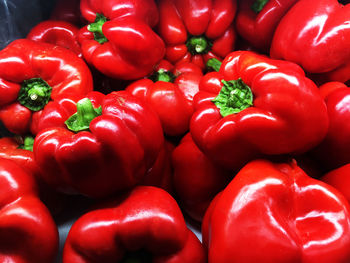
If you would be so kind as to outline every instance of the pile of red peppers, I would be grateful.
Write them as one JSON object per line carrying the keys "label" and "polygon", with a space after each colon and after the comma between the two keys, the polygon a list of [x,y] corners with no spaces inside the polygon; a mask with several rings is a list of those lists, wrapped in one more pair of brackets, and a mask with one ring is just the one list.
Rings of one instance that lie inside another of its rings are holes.
{"label": "pile of red peppers", "polygon": [[[50,18],[35,26],[25,38],[15,40],[0,51],[0,122],[13,136],[0,138],[0,263],[53,263],[60,257],[63,263],[232,263],[350,263],[350,87],[350,1],[323,0],[58,0]],[[88,200],[92,205],[73,219],[63,250],[59,252],[58,218],[65,213],[74,195]]]}

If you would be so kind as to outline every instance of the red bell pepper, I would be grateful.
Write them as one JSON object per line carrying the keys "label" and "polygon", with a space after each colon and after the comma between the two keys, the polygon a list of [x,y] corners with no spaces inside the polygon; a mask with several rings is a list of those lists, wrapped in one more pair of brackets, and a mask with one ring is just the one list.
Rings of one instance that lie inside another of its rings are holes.
{"label": "red bell pepper", "polygon": [[346,165],[340,167],[329,172],[319,179],[332,186],[342,193],[348,201],[350,203],[350,174],[350,164],[346,164]]}
{"label": "red bell pepper", "polygon": [[350,89],[345,84],[338,82],[330,82],[321,86],[320,90],[325,100],[327,107],[330,125],[329,126],[328,132],[325,138],[317,148],[313,150],[313,153],[322,164],[329,170],[350,163],[350,140],[349,136],[350,132]]}
{"label": "red bell pepper", "polygon": [[53,20],[65,21],[73,24],[78,26],[85,22],[85,21],[80,12],[80,0],[57,0],[54,9],[51,14],[50,19]]}
{"label": "red bell pepper", "polygon": [[223,190],[232,178],[232,175],[221,167],[215,164],[199,150],[193,141],[190,134],[187,134],[181,141],[179,145],[175,149],[172,155],[172,159],[174,170],[173,181],[176,193],[179,199],[180,204],[188,215],[193,219],[201,223],[205,212],[212,200],[219,191]]}
{"label": "red bell pepper", "polygon": [[77,103],[77,112],[67,119],[65,123],[67,127],[49,128],[39,132],[34,141],[34,149],[35,159],[42,172],[44,180],[49,184],[64,191],[74,190],[85,195],[93,197],[103,197],[132,187],[141,181],[149,168],[153,165],[163,144],[163,132],[157,115],[137,98],[124,91],[110,93],[100,102],[84,98]]}
{"label": "red bell pepper", "polygon": [[[264,56],[247,51],[236,51],[226,57],[221,66],[219,72],[214,72],[215,76],[221,75],[220,81],[208,81],[206,77],[200,85],[200,90],[194,98],[195,112],[191,119],[190,130],[194,141],[209,158],[230,169],[240,169],[245,163],[262,154],[272,155],[305,152],[318,144],[325,137],[328,127],[328,118],[326,106],[316,86],[310,79],[306,78],[302,69],[295,64],[287,61],[272,60]],[[207,82],[211,85],[203,85]]]}
{"label": "red bell pepper", "polygon": [[[332,72],[333,80],[344,82],[350,78],[350,67],[349,63],[350,57],[350,50],[346,47],[350,40],[350,28],[348,24],[350,13],[350,4],[343,5],[338,0],[321,0],[317,1],[309,0],[300,0],[294,5],[284,17],[276,29],[273,40],[270,53],[273,58],[282,58],[296,63],[302,66],[307,72],[314,73],[319,73]],[[345,70],[349,74],[340,73]],[[338,78],[336,73],[340,69]]]}
{"label": "red bell pepper", "polygon": [[190,119],[193,113],[193,97],[199,90],[198,85],[203,75],[200,68],[194,64],[190,63],[180,63],[174,67],[172,71],[167,71],[160,67],[161,68],[147,79],[142,79],[135,82],[128,86],[126,90],[135,96],[140,98],[151,106],[155,110],[159,117],[165,134],[172,136],[182,135],[188,131]]}
{"label": "red bell pepper", "polygon": [[315,262],[330,263],[350,262],[350,208],[348,202],[341,193],[324,183],[309,177],[294,162],[288,163],[273,163],[263,160],[257,160],[246,165],[236,176],[221,194],[214,199],[206,213],[202,227],[203,240],[208,250],[209,263],[256,262],[293,263],[297,262],[310,263]]}
{"label": "red bell pepper", "polygon": [[97,210],[92,211],[84,215],[75,222],[68,235],[63,252],[63,263],[85,263],[102,262],[106,263],[123,262],[147,262],[170,263],[206,263],[206,256],[200,242],[186,226],[183,216],[176,202],[168,193],[161,189],[153,187],[140,186],[127,194]]}
{"label": "red bell pepper", "polygon": [[0,256],[0,262],[22,263],[26,262],[31,263],[44,263],[53,262],[58,251],[58,232],[55,223],[47,209],[37,196],[36,185],[34,179],[19,166],[15,162],[4,159],[0,159],[0,245],[1,249]]}
{"label": "red bell pepper", "polygon": [[35,41],[50,43],[56,45],[66,48],[74,52],[80,57],[82,57],[81,49],[80,45],[78,41],[78,36],[79,30],[77,27],[70,23],[63,21],[48,20],[40,23],[31,29],[31,30],[27,36],[27,40],[28,39]]}
{"label": "red bell pepper", "polygon": [[8,130],[17,134],[25,134],[29,132],[32,120],[36,118],[49,102],[63,97],[68,98],[84,95],[93,90],[92,81],[92,76],[86,64],[72,52],[60,47],[45,43],[39,43],[31,40],[21,39],[13,42],[0,52],[0,119]]}
{"label": "red bell pepper", "polygon": [[128,0],[81,0],[81,11],[83,16],[91,23],[81,30],[79,38],[82,48],[83,55],[87,62],[91,64],[102,73],[113,78],[127,79],[135,79],[143,77],[152,72],[155,66],[163,57],[165,53],[165,48],[163,40],[151,29],[158,23],[158,14],[157,7],[153,0],[138,0],[134,1]]}
{"label": "red bell pepper", "polygon": [[153,186],[161,188],[165,190],[171,194],[174,192],[173,187],[173,172],[172,163],[171,159],[172,153],[175,148],[174,144],[167,140],[165,140],[162,148],[159,153],[157,158],[154,164],[147,172],[140,184],[146,186]]}
{"label": "red bell pepper", "polygon": [[36,178],[40,178],[40,171],[34,159],[34,155],[32,151],[34,140],[34,138],[28,136],[24,139],[17,137],[6,137],[0,138],[0,158],[7,159],[15,162],[24,169],[28,173],[32,174]]}
{"label": "red bell pepper", "polygon": [[275,30],[282,18],[288,11],[298,0],[238,0],[238,8],[235,22],[237,31],[240,35],[256,48],[268,52],[270,47]]}
{"label": "red bell pepper", "polygon": [[204,69],[208,59],[213,58],[223,59],[229,53],[234,50],[235,38],[235,31],[232,23],[235,16],[236,8],[236,0],[231,0],[159,0],[160,19],[158,27],[161,36],[166,44],[166,59],[175,64],[180,61],[185,62],[192,62]]}

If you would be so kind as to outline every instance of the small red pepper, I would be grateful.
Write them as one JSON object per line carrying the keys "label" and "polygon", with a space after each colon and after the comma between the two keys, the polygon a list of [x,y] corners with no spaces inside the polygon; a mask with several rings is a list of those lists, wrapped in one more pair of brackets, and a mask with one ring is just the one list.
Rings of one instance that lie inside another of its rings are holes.
{"label": "small red pepper", "polygon": [[332,186],[341,192],[345,197],[348,201],[350,204],[350,164],[345,164],[345,165],[331,171],[326,174],[322,177],[319,179],[326,183]]}
{"label": "small red pepper", "polygon": [[229,53],[233,51],[236,37],[234,28],[232,23],[235,16],[236,8],[236,0],[222,0],[218,1],[208,0],[159,0],[160,19],[158,27],[161,36],[166,44],[166,59],[172,63],[183,62],[192,62],[204,69],[208,59],[213,58],[222,59]]}
{"label": "small red pepper", "polygon": [[104,74],[108,76],[127,80],[141,78],[151,73],[156,65],[163,57],[165,53],[165,47],[162,39],[151,29],[158,23],[158,14],[157,7],[153,0],[139,0],[135,1],[127,0],[102,0],[98,1],[90,0],[81,0],[81,10],[83,15],[91,24],[81,29],[79,40],[81,44],[83,55],[87,62]]}
{"label": "small red pepper", "polygon": [[340,82],[330,82],[320,86],[320,91],[326,102],[329,119],[329,128],[326,136],[322,143],[313,150],[313,154],[316,156],[320,163],[328,169],[333,169],[341,166],[350,163],[350,140],[349,136],[350,132],[350,89],[344,84]]}
{"label": "small red pepper", "polygon": [[47,209],[37,196],[37,190],[35,181],[31,175],[27,173],[18,165],[12,161],[0,158],[0,249],[0,262],[7,262],[20,263],[24,262],[33,263],[44,263],[53,262],[58,251],[58,232],[55,223]]}
{"label": "small red pepper", "polygon": [[350,262],[350,206],[342,194],[323,182],[309,177],[294,162],[288,163],[273,163],[263,160],[258,160],[249,163],[242,169],[225,189],[214,199],[206,213],[202,227],[203,241],[208,251],[209,262],[214,263],[248,262],[275,263],[299,262],[308,263],[318,262],[329,263]]}
{"label": "small red pepper", "polygon": [[247,162],[262,154],[273,155],[305,152],[320,143],[327,133],[328,125],[328,118],[326,106],[317,87],[310,79],[306,78],[302,69],[295,64],[287,61],[273,60],[249,51],[236,51],[226,57],[221,66],[219,72],[210,73],[212,77],[204,77],[200,85],[200,90],[194,98],[195,112],[191,120],[190,129],[193,139],[200,149],[212,160],[230,169],[239,169]]}
{"label": "small red pepper", "polygon": [[31,29],[31,30],[27,36],[27,40],[28,39],[35,41],[50,43],[56,45],[66,48],[74,52],[80,57],[82,57],[81,49],[80,45],[78,41],[78,36],[79,30],[77,27],[70,23],[63,21],[48,20],[40,23]]}
{"label": "small red pepper", "polygon": [[73,190],[82,194],[93,197],[101,197],[110,195],[119,191],[128,189],[141,182],[146,173],[153,165],[163,144],[163,132],[157,115],[137,98],[125,91],[118,91],[103,97],[102,101],[92,101],[87,98],[81,100],[76,104],[77,112],[65,121],[66,127],[49,128],[39,132],[34,141],[34,149],[35,159],[42,172],[44,180],[49,184],[64,191],[69,191]]}
{"label": "small red pepper", "polygon": [[233,175],[232,175],[221,167],[215,164],[201,152],[193,141],[190,134],[187,134],[173,152],[172,159],[174,169],[173,182],[175,189],[177,195],[181,206],[188,215],[193,219],[199,222],[201,222],[206,211],[210,203],[217,193],[226,187]]}
{"label": "small red pepper", "polygon": [[29,132],[32,120],[36,118],[35,115],[40,115],[42,111],[48,103],[62,97],[69,98],[85,95],[93,89],[91,72],[83,60],[78,57],[72,52],[66,49],[46,43],[41,43],[26,39],[21,39],[13,42],[4,49],[0,51],[0,119],[8,130],[17,134],[25,134]]}
{"label": "small red pepper", "polygon": [[268,52],[270,47],[275,30],[282,18],[297,1],[298,0],[239,0],[238,8],[235,22],[237,31],[240,35],[256,48]]}
{"label": "small red pepper", "polygon": [[300,0],[293,6],[280,22],[275,32],[270,51],[271,57],[279,59],[283,59],[294,62],[302,66],[308,73],[331,73],[333,81],[337,81],[346,82],[350,77],[350,69],[349,65],[350,55],[350,51],[347,44],[350,40],[349,14],[350,4],[342,4],[341,1],[333,0],[321,0],[317,1],[309,0]]}
{"label": "small red pepper", "polygon": [[63,252],[63,263],[87,263],[102,262],[106,263],[123,262],[148,262],[171,263],[206,263],[206,257],[202,245],[192,232],[187,228],[182,214],[176,202],[168,193],[161,189],[153,187],[140,186],[123,196],[103,207],[85,214],[74,223],[68,235]]}
{"label": "small red pepper", "polygon": [[192,63],[180,63],[174,67],[172,71],[168,71],[161,68],[153,74],[147,79],[141,79],[129,85],[126,89],[129,92],[133,95],[140,98],[151,106],[155,110],[159,117],[165,134],[172,136],[182,135],[188,131],[189,127],[190,119],[193,113],[193,97],[199,90],[198,85],[203,75],[199,67]]}

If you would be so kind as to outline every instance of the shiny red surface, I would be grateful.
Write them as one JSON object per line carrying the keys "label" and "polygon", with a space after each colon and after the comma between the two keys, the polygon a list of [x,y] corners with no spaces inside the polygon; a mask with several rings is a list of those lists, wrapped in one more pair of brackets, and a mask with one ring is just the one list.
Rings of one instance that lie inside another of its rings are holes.
{"label": "shiny red surface", "polygon": [[345,263],[350,261],[350,208],[346,199],[335,189],[320,181],[308,177],[295,163],[283,164],[276,164],[262,160],[250,162],[241,170],[227,187],[214,201],[206,214],[202,228],[204,241],[208,250],[210,263],[251,262],[289,262],[293,263],[298,262],[306,263],[317,262]]}
{"label": "shiny red surface", "polygon": [[176,202],[168,193],[163,190],[158,188],[141,186],[136,188],[130,192],[107,205],[99,209],[90,212],[84,215],[75,222],[70,231],[65,245],[63,257],[63,263],[90,263],[101,262],[108,263],[121,262],[127,252],[134,252],[143,249],[152,256],[152,262],[163,263],[206,263],[206,256],[202,246],[199,241],[189,229],[187,229],[183,216]]}

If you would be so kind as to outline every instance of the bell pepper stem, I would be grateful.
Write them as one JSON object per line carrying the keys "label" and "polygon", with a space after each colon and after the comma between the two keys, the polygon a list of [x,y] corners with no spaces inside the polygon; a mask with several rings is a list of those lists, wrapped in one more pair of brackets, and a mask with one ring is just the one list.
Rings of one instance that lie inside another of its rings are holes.
{"label": "bell pepper stem", "polygon": [[172,72],[164,70],[165,69],[161,69],[156,72],[155,72],[148,78],[154,82],[160,81],[169,82],[173,83],[176,77],[175,76]]}
{"label": "bell pepper stem", "polygon": [[98,43],[102,44],[106,42],[108,42],[108,40],[104,35],[102,29],[102,28],[104,24],[107,20],[107,18],[101,14],[97,13],[96,16],[94,23],[89,24],[87,28],[88,30],[94,34],[94,38]]}
{"label": "bell pepper stem", "polygon": [[255,0],[253,4],[251,5],[251,9],[256,13],[258,14],[264,7],[268,2],[270,0]]}
{"label": "bell pepper stem", "polygon": [[208,69],[212,69],[217,72],[219,72],[222,62],[215,58],[212,58],[208,60],[206,66]]}
{"label": "bell pepper stem", "polygon": [[77,112],[68,118],[66,122],[65,123],[68,129],[74,132],[84,131],[85,130],[89,130],[89,127],[92,120],[97,117],[101,115],[102,115],[102,109],[101,105],[99,108],[94,108],[90,99],[86,98],[85,98],[77,102]]}
{"label": "bell pepper stem", "polygon": [[18,102],[22,105],[33,111],[38,111],[44,108],[45,106],[49,101],[51,97],[52,88],[42,79],[40,78],[34,78],[27,80],[23,81],[18,97]]}
{"label": "bell pepper stem", "polygon": [[220,110],[220,114],[224,117],[228,115],[238,113],[242,111],[247,108],[251,107],[253,104],[253,95],[251,90],[249,86],[244,83],[241,78],[236,80],[226,81],[222,80],[223,87],[217,97],[212,101]]}
{"label": "bell pepper stem", "polygon": [[212,46],[213,45],[211,41],[204,36],[192,36],[187,40],[186,44],[188,51],[193,55],[202,54],[206,54],[211,50]]}
{"label": "bell pepper stem", "polygon": [[20,145],[16,148],[20,149],[24,149],[26,150],[33,151],[34,138],[31,136],[26,136],[24,139],[23,144]]}

